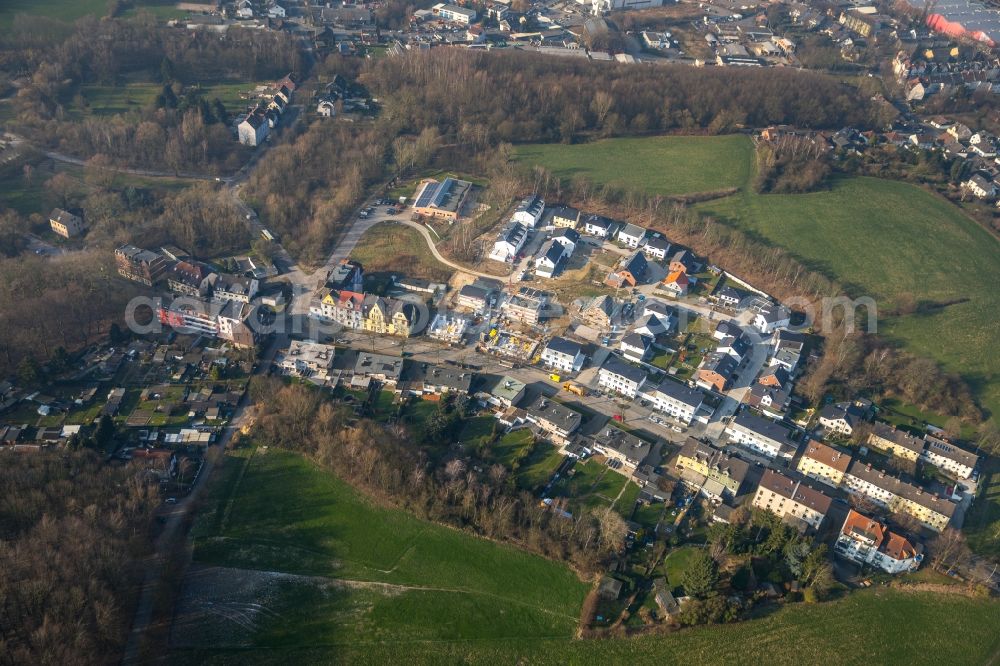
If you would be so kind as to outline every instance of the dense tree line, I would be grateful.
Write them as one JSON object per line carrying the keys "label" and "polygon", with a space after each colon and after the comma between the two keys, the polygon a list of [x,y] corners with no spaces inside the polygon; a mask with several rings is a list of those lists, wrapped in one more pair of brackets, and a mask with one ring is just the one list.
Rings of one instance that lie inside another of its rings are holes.
{"label": "dense tree line", "polygon": [[127,302],[137,291],[116,277],[112,254],[102,251],[89,251],[51,258],[42,258],[32,254],[16,258],[0,259],[0,376],[4,376],[16,369],[26,356],[41,362],[49,360],[59,347],[72,350],[95,340],[108,332],[111,323],[121,320]]}
{"label": "dense tree line", "polygon": [[516,52],[487,54],[451,49],[435,49],[428,52],[373,62],[362,75],[362,82],[384,98],[386,115],[399,121],[411,133],[432,125],[466,144],[481,147],[501,142],[572,141],[588,131],[609,135],[708,130],[718,132],[780,123],[815,128],[879,125],[879,110],[849,86],[822,75],[782,69],[742,70],[723,68],[698,69],[685,66],[642,67],[551,58]]}
{"label": "dense tree line", "polygon": [[542,506],[530,493],[518,490],[506,467],[480,459],[475,451],[451,452],[455,429],[464,415],[462,403],[445,403],[429,421],[426,431],[412,429],[403,423],[386,426],[365,419],[349,421],[343,407],[323,400],[317,392],[300,385],[283,386],[278,380],[254,381],[250,390],[259,411],[252,437],[259,443],[302,452],[365,493],[404,508],[426,519],[466,529],[489,538],[509,541],[536,553],[570,562],[583,571],[593,571],[623,547],[627,531],[623,519],[612,510],[600,510],[567,519]]}
{"label": "dense tree line", "polygon": [[104,465],[95,452],[84,451],[31,453],[6,456],[0,471],[0,559],[4,564],[0,569],[0,662],[7,664],[46,663],[98,663],[115,661],[122,648],[129,627],[137,580],[136,560],[148,551],[149,516],[156,503],[155,487],[145,482],[142,473],[134,467]]}
{"label": "dense tree line", "polygon": [[809,139],[791,136],[785,136],[774,142],[761,141],[755,146],[756,168],[754,180],[754,189],[761,193],[803,193],[813,191],[819,188],[830,174],[829,154],[820,144]]}

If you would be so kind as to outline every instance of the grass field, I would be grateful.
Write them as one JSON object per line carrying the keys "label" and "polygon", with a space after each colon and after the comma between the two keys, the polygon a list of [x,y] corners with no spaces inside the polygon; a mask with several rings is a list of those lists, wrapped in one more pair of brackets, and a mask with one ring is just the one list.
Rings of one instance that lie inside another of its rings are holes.
{"label": "grass field", "polygon": [[550,639],[506,641],[418,641],[353,644],[346,636],[335,645],[319,645],[316,639],[301,644],[291,651],[241,651],[203,650],[170,655],[175,663],[286,663],[290,656],[300,663],[327,663],[333,660],[346,663],[583,664],[633,663],[638,664],[674,664],[679,663],[733,666],[772,664],[776,666],[827,663],[866,666],[873,663],[918,665],[944,663],[979,664],[993,663],[1000,651],[1000,638],[994,629],[1000,622],[1000,603],[955,596],[885,590],[864,590],[839,601],[813,605],[793,604],[761,618],[737,624],[701,627],[660,636],[599,640]]}
{"label": "grass field", "polygon": [[995,558],[1000,558],[1000,464],[995,459],[987,462],[980,478],[980,491],[976,501],[968,512],[963,529],[970,546],[976,553]]}
{"label": "grass field", "polygon": [[415,277],[436,281],[446,282],[454,271],[437,261],[431,253],[424,238],[415,229],[392,223],[380,223],[375,225],[364,234],[351,254],[351,258],[361,262],[368,274],[379,273],[391,273],[402,276]]}
{"label": "grass field", "polygon": [[749,140],[743,136],[732,135],[715,137],[657,137],[614,139],[574,145],[556,144],[539,144],[520,146],[515,150],[517,158],[529,164],[542,166],[563,179],[581,175],[597,183],[609,183],[633,189],[642,189],[665,195],[679,195],[743,187],[750,176],[753,149]]}
{"label": "grass field", "polygon": [[[524,552],[416,519],[402,511],[375,506],[340,480],[297,455],[275,450],[258,450],[254,455],[230,456],[193,528],[196,564],[242,571],[250,582],[262,572],[283,578],[280,591],[266,595],[268,605],[253,637],[254,647],[277,647],[361,642],[564,637],[572,636],[587,587],[565,566]],[[225,641],[224,622],[212,642]]]}
{"label": "grass field", "polygon": [[[133,111],[138,112],[151,107],[163,87],[162,83],[146,81],[134,81],[119,85],[104,85],[88,84],[80,87],[79,94],[86,103],[86,108],[72,103],[69,107],[70,116],[78,120],[87,115],[102,116],[126,113]],[[237,113],[243,110],[247,103],[247,97],[257,85],[251,82],[238,81],[198,84],[203,98],[210,103],[217,99],[221,101],[229,113]]]}
{"label": "grass field", "polygon": [[[84,16],[104,17],[107,13],[108,3],[104,0],[4,0],[0,5],[0,30],[8,28],[15,15],[22,13],[30,15],[43,16],[67,22],[72,22]],[[134,0],[135,7],[126,12],[126,16],[146,10],[161,19],[178,18],[188,13],[176,9],[176,2],[160,0]]]}
{"label": "grass field", "polygon": [[[918,354],[937,359],[948,371],[960,373],[973,387],[986,409],[1000,415],[1000,357],[993,352],[995,317],[1000,301],[1000,242],[949,202],[911,184],[870,178],[839,178],[828,191],[799,195],[757,195],[750,187],[753,152],[749,138],[742,136],[721,137],[668,137],[606,140],[582,145],[523,146],[517,155],[527,163],[540,164],[565,178],[579,174],[598,182],[622,183],[662,194],[691,193],[728,187],[740,188],[736,195],[697,204],[700,211],[742,228],[768,242],[786,248],[807,265],[846,284],[852,296],[869,295],[875,298],[881,311],[879,333]],[[901,294],[911,294],[916,301],[931,305],[970,299],[941,308],[924,308],[904,318],[887,317]]]}
{"label": "grass field", "polygon": [[759,195],[745,191],[736,196],[700,204],[700,210],[737,225],[791,251],[808,265],[847,284],[852,295],[871,295],[883,314],[891,310],[900,294],[910,293],[919,301],[942,304],[964,299],[969,300],[931,311],[899,318],[881,317],[878,333],[901,343],[915,353],[937,359],[948,370],[961,373],[978,392],[986,407],[1000,414],[1000,358],[993,351],[996,312],[1000,305],[1000,243],[951,203],[907,183],[867,178],[836,179],[831,190],[801,195]]}

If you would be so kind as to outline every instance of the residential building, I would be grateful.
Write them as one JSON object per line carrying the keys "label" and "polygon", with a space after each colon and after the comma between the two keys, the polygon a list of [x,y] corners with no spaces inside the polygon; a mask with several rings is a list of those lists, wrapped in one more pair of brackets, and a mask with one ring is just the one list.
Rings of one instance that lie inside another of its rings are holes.
{"label": "residential building", "polygon": [[587,357],[583,353],[581,345],[561,337],[553,337],[547,344],[541,355],[541,361],[546,367],[568,373],[580,372]]}
{"label": "residential building", "polygon": [[639,248],[645,236],[647,230],[639,226],[628,223],[623,226],[618,232],[617,239],[620,244],[635,249]]}
{"label": "residential building", "polygon": [[328,272],[324,286],[329,289],[338,291],[345,290],[360,293],[363,291],[363,268],[360,263],[348,259],[342,261],[334,268]]}
{"label": "residential building", "polygon": [[495,406],[505,409],[513,407],[523,399],[526,389],[526,385],[521,381],[509,376],[496,377],[493,381],[488,382],[484,390],[484,394],[487,402]]}
{"label": "residential building", "polygon": [[489,287],[473,283],[464,286],[460,289],[456,298],[456,306],[460,308],[464,308],[476,313],[483,313],[490,309],[494,303],[496,298],[496,291]]}
{"label": "residential building", "polygon": [[790,313],[786,308],[779,306],[771,305],[764,308],[755,315],[753,322],[753,326],[765,334],[769,334],[779,329],[788,327],[790,324]]}
{"label": "residential building", "polygon": [[792,437],[792,431],[788,428],[773,421],[743,411],[735,417],[725,429],[725,433],[733,443],[738,444],[766,457],[772,459],[780,458],[791,459],[796,451],[797,447]]}
{"label": "residential building", "polygon": [[411,302],[366,295],[362,307],[363,322],[362,327],[366,331],[382,335],[393,335],[403,337],[409,337],[417,333],[417,328],[420,322],[420,314],[419,307]]}
{"label": "residential building", "polygon": [[259,288],[259,283],[258,279],[219,273],[214,283],[211,296],[216,300],[223,301],[235,301],[249,303],[257,293]]}
{"label": "residential building", "polygon": [[807,477],[824,483],[835,488],[840,486],[849,467],[852,459],[848,453],[814,440],[809,440],[796,468],[801,473]]}
{"label": "residential building", "polygon": [[275,363],[286,374],[297,376],[324,380],[328,379],[335,359],[336,348],[331,345],[322,344],[312,341],[291,340],[288,348]]}
{"label": "residential building", "polygon": [[258,329],[256,325],[256,308],[251,304],[235,301],[225,302],[215,319],[218,329],[217,335],[220,339],[230,342],[239,347],[246,348],[254,347],[259,339]]}
{"label": "residential building", "polygon": [[740,362],[750,353],[752,346],[750,339],[741,332],[736,336],[728,336],[720,340],[715,352],[727,354]]}
{"label": "residential building", "polygon": [[115,250],[116,267],[120,276],[150,286],[158,280],[166,270],[167,266],[165,259],[159,254],[130,245],[123,245]]}
{"label": "residential building", "polygon": [[467,318],[453,313],[443,312],[437,312],[427,330],[427,336],[433,339],[450,344],[461,344],[470,322]]}
{"label": "residential building", "polygon": [[788,371],[783,367],[779,365],[775,365],[763,369],[757,380],[760,385],[772,388],[779,388],[787,385],[790,379]]}
{"label": "residential building", "polygon": [[380,382],[388,384],[396,384],[402,375],[403,365],[403,359],[399,357],[381,354],[365,352],[360,352],[355,363],[354,372],[355,377],[374,379]]}
{"label": "residential building", "polygon": [[887,525],[850,509],[836,540],[834,548],[835,553],[860,564],[873,566],[893,575],[918,569],[923,557],[922,548],[913,545],[909,539],[888,529]]}
{"label": "residential building", "polygon": [[475,21],[477,15],[476,11],[468,8],[450,4],[438,3],[432,7],[432,13],[441,19],[450,22],[464,25],[468,25]]}
{"label": "residential building", "polygon": [[544,312],[548,305],[549,294],[539,290],[527,287],[521,287],[516,294],[511,295],[506,299],[501,307],[503,314],[512,320],[533,326],[538,324],[544,317]]}
{"label": "residential building", "polygon": [[704,392],[667,377],[662,380],[658,385],[645,387],[640,396],[649,401],[652,408],[657,411],[668,415],[685,424],[690,424],[704,403]]}
{"label": "residential building", "polygon": [[693,254],[689,251],[685,249],[678,249],[671,257],[668,266],[668,270],[672,273],[680,272],[686,274],[694,274],[699,266]]}
{"label": "residential building", "polygon": [[819,490],[813,488],[800,481],[769,468],[765,470],[751,504],[755,508],[770,511],[804,532],[808,529],[818,530],[830,508],[832,499]]}
{"label": "residential building", "polygon": [[565,440],[578,429],[582,421],[582,415],[568,407],[543,396],[539,396],[531,404],[526,407],[527,419],[534,423],[545,432],[558,438]]}
{"label": "residential building", "polygon": [[826,404],[819,413],[818,421],[827,431],[846,436],[850,436],[859,423],[863,421],[864,413],[859,407],[849,402]]}
{"label": "residential building", "polygon": [[708,353],[703,359],[696,372],[696,382],[698,386],[719,392],[724,392],[729,388],[732,378],[738,367],[739,363],[735,358],[723,352],[716,352]]}
{"label": "residential building", "polygon": [[745,394],[744,401],[747,405],[759,411],[766,417],[781,421],[785,416],[791,401],[790,390],[786,387],[770,387],[758,383],[751,386],[750,391]]}
{"label": "residential building", "polygon": [[241,144],[253,147],[261,145],[266,139],[270,132],[270,128],[266,114],[258,107],[250,111],[238,126],[238,137]]}
{"label": "residential building", "polygon": [[925,438],[926,446],[921,457],[928,463],[943,471],[950,476],[960,479],[967,479],[971,476],[979,461],[979,457],[975,454],[958,447],[947,441],[927,434]]}
{"label": "residential building", "polygon": [[177,261],[166,273],[168,288],[174,294],[199,298],[207,297],[210,293],[215,275],[202,265],[187,261]]}
{"label": "residential building", "polygon": [[850,493],[862,496],[877,505],[890,511],[907,514],[915,518],[924,526],[938,532],[942,531],[950,522],[957,505],[950,500],[941,498],[914,485],[901,480],[856,459],[850,466],[844,478],[844,487]]}
{"label": "residential building", "polygon": [[570,207],[561,206],[554,209],[552,213],[552,223],[555,227],[562,228],[576,229],[580,218],[580,210]]}
{"label": "residential building", "polygon": [[502,229],[494,243],[493,247],[489,255],[490,259],[507,263],[512,263],[515,259],[527,240],[529,228],[513,220]]}
{"label": "residential building", "polygon": [[639,391],[646,381],[646,373],[639,368],[620,362],[614,356],[610,356],[598,372],[598,385],[605,390],[633,399],[637,396]]}
{"label": "residential building", "polygon": [[922,456],[926,443],[922,438],[917,437],[883,422],[877,422],[873,424],[867,442],[870,446],[888,452],[893,456],[916,462]]}
{"label": "residential building", "polygon": [[648,268],[648,264],[646,258],[640,251],[637,251],[620,261],[618,266],[606,277],[605,284],[613,288],[634,287],[645,279]]}
{"label": "residential building", "polygon": [[664,260],[671,247],[670,242],[663,236],[657,235],[648,239],[641,249],[649,258],[659,260]]}
{"label": "residential building", "polygon": [[649,336],[634,332],[624,335],[621,341],[619,347],[624,357],[628,360],[639,363],[644,362],[652,355],[653,349],[653,338]]}
{"label": "residential building", "polygon": [[413,207],[413,211],[416,215],[455,222],[461,214],[464,204],[472,187],[472,183],[447,176],[443,181],[429,179],[422,181],[417,193]]}
{"label": "residential building", "polygon": [[564,246],[551,239],[545,242],[539,252],[534,262],[536,275],[545,278],[551,278],[561,272],[565,264],[566,254]]}
{"label": "residential building", "polygon": [[614,224],[612,220],[599,215],[588,215],[582,218],[584,233],[588,235],[598,237],[603,239],[608,237]]}
{"label": "residential building", "polygon": [[652,449],[652,444],[609,424],[591,436],[593,450],[610,461],[617,461],[630,474],[636,470]]}
{"label": "residential building", "polygon": [[469,371],[454,367],[424,364],[418,373],[425,393],[440,395],[451,393],[465,395],[469,393],[474,375]]}
{"label": "residential building", "polygon": [[730,286],[723,286],[713,295],[717,303],[727,308],[739,309],[740,304],[744,302],[749,296],[748,292],[734,288]]}
{"label": "residential building", "polygon": [[621,305],[612,297],[608,295],[602,295],[596,297],[581,307],[580,319],[586,324],[602,331],[608,331],[618,324],[620,319]]}
{"label": "residential building", "polygon": [[659,336],[668,333],[671,328],[671,323],[654,314],[649,314],[641,317],[634,323],[632,331],[637,334],[643,335],[655,339]]}
{"label": "residential building", "polygon": [[575,230],[568,228],[563,228],[553,234],[551,238],[552,241],[563,246],[567,256],[571,256],[575,251],[580,239],[580,234]]}
{"label": "residential building", "polygon": [[82,218],[66,211],[60,208],[56,208],[51,212],[49,217],[50,227],[54,233],[68,239],[82,234],[86,228]]}
{"label": "residential building", "polygon": [[662,288],[675,297],[679,297],[687,295],[691,284],[691,281],[686,272],[678,271],[671,271],[664,279],[662,283]]}
{"label": "residential building", "polygon": [[545,205],[543,199],[536,195],[532,195],[521,201],[515,210],[512,219],[530,229],[536,227],[541,219],[544,212]]}
{"label": "residential building", "polygon": [[692,437],[688,437],[676,459],[676,466],[681,472],[682,481],[688,484],[697,486],[701,492],[711,499],[730,500],[739,495],[750,469],[750,464],[737,456],[731,455],[709,443],[701,441]]}

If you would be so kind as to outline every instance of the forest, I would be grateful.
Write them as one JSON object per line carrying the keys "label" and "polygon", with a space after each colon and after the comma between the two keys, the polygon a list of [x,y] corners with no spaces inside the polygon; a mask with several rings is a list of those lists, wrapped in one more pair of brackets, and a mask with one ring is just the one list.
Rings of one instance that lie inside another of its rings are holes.
{"label": "forest", "polygon": [[0,471],[0,486],[5,490],[0,501],[0,603],[0,662],[5,664],[78,663],[103,663],[120,654],[129,628],[139,578],[138,561],[148,553],[151,512],[158,502],[156,487],[145,482],[142,471],[132,466],[108,466],[94,451],[84,450],[76,452],[43,452],[7,455]]}

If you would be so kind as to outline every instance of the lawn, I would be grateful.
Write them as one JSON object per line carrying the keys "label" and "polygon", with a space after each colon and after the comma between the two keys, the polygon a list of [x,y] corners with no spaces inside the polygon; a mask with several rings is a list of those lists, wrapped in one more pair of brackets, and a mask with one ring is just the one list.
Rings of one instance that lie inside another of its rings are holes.
{"label": "lawn", "polygon": [[1000,465],[995,459],[987,462],[980,478],[980,488],[979,495],[967,514],[963,530],[967,536],[970,547],[977,553],[989,557],[1000,558]]}
{"label": "lawn", "polygon": [[522,463],[517,473],[517,484],[520,488],[530,490],[543,486],[554,473],[564,458],[555,447],[545,442],[539,442],[531,453]]}
{"label": "lawn", "polygon": [[265,595],[268,608],[252,640],[255,647],[279,647],[366,642],[510,638],[571,637],[587,587],[565,566],[528,553],[417,519],[406,512],[374,505],[346,484],[297,455],[273,449],[228,457],[193,528],[195,563],[239,569],[248,586],[263,573],[284,579],[277,593]]}
{"label": "lawn", "polygon": [[[876,300],[880,313],[879,334],[903,343],[913,352],[939,360],[946,369],[962,374],[977,390],[985,406],[995,413],[1000,407],[1000,357],[993,353],[995,314],[1000,305],[1000,243],[948,201],[906,183],[869,178],[844,178],[835,180],[831,190],[801,195],[757,195],[749,192],[699,205],[700,210],[739,226],[791,251],[808,265],[843,282],[853,296],[869,295]],[[968,300],[908,317],[887,317],[901,294],[912,294],[917,301],[939,304]]]}
{"label": "lawn", "polygon": [[413,228],[392,223],[378,223],[364,234],[351,254],[351,258],[361,262],[367,273],[389,273],[401,276],[421,278],[439,282],[446,282],[453,273],[452,269],[438,262],[431,253],[423,236]]}
{"label": "lawn", "polygon": [[[0,29],[6,29],[15,15],[22,13],[32,15],[45,16],[67,22],[72,22],[84,16],[104,17],[107,13],[108,3],[104,0],[4,0],[0,5]],[[165,2],[161,0],[137,0],[132,4],[136,5],[125,14],[135,14],[143,9],[162,19],[182,17],[188,13],[176,9],[176,2]]]}
{"label": "lawn", "polygon": [[[957,595],[905,592],[889,589],[859,591],[839,601],[812,605],[794,604],[778,608],[762,618],[736,624],[701,627],[663,635],[600,640],[442,641],[389,642],[355,645],[345,636],[335,645],[319,646],[317,638],[298,646],[293,658],[300,663],[327,663],[333,660],[350,663],[581,664],[639,663],[671,664],[680,663],[731,666],[772,664],[776,666],[827,663],[864,666],[871,664],[991,663],[1000,649],[1000,638],[995,629],[1000,621],[1000,604],[994,601],[974,600]],[[189,663],[230,663],[235,659],[246,660],[248,652],[203,651],[184,655]],[[253,652],[254,663],[287,663],[289,653]]]}
{"label": "lawn", "polygon": [[662,566],[667,578],[669,584],[672,588],[676,588],[681,585],[682,576],[694,556],[700,549],[692,547],[683,547],[671,551],[665,558]]}
{"label": "lawn", "polygon": [[740,135],[711,137],[685,137],[679,136],[613,139],[573,145],[561,144],[537,144],[520,146],[516,150],[516,157],[525,163],[542,166],[560,178],[583,176],[597,183],[607,183],[634,189],[643,189],[667,196],[709,192],[743,187],[750,178],[753,150],[749,137]]}
{"label": "lawn", "polygon": [[[85,85],[80,87],[79,93],[85,101],[87,107],[71,106],[70,111],[77,120],[85,115],[103,116],[126,113],[132,111],[141,111],[152,106],[156,97],[164,88],[161,82],[136,81],[120,85]],[[248,104],[247,99],[257,84],[246,82],[212,82],[198,85],[204,99],[210,103],[217,99],[221,101],[229,113],[239,113]]]}
{"label": "lawn", "polygon": [[528,428],[521,428],[505,434],[495,443],[490,447],[490,454],[493,459],[509,468],[517,460],[530,450],[534,437],[533,433]]}

